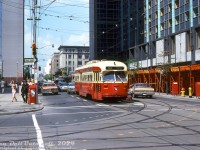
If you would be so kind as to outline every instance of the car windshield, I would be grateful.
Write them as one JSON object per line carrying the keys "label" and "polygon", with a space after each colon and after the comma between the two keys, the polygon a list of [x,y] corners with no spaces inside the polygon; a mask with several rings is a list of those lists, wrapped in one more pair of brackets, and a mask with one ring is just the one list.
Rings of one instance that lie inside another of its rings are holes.
{"label": "car windshield", "polygon": [[59,83],[60,86],[67,86],[67,83],[63,82],[64,83]]}
{"label": "car windshield", "polygon": [[69,83],[68,86],[74,86],[74,83]]}
{"label": "car windshield", "polygon": [[114,72],[112,71],[113,72],[108,72],[103,75],[103,81],[127,81],[125,73],[121,71]]}
{"label": "car windshield", "polygon": [[134,85],[136,86],[134,87],[152,87],[147,83],[138,83]]}
{"label": "car windshield", "polygon": [[50,84],[46,84],[42,85],[47,87],[48,86],[57,86],[53,83],[48,83]]}

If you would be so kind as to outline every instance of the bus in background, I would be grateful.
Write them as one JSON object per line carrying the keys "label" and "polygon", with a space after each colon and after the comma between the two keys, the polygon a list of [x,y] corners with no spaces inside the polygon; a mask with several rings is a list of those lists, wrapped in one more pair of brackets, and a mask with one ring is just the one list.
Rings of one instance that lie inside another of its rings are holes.
{"label": "bus in background", "polygon": [[88,62],[86,65],[79,67],[75,69],[74,79],[75,85],[75,93],[80,95],[84,97],[88,97],[94,100],[108,100],[113,99],[117,100],[124,99],[127,97],[128,84],[128,77],[127,66],[123,62],[107,60],[95,60]]}

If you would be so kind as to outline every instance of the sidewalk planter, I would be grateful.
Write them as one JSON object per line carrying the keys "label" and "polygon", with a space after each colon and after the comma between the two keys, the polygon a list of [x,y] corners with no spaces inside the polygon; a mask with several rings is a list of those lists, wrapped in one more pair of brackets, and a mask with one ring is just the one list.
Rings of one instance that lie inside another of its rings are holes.
{"label": "sidewalk planter", "polygon": [[29,84],[28,98],[28,104],[36,104],[36,85],[34,84],[30,85]]}
{"label": "sidewalk planter", "polygon": [[171,93],[173,95],[178,95],[179,94],[178,87],[178,82],[172,82],[172,86]]}
{"label": "sidewalk planter", "polygon": [[196,91],[195,91],[197,99],[198,98],[200,98],[200,82],[196,82],[195,85],[195,87]]}

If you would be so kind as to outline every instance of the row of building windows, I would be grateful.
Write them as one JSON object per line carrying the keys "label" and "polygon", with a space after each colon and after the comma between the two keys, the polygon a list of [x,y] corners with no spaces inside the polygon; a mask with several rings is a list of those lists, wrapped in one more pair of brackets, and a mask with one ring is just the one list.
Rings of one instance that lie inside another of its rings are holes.
{"label": "row of building windows", "polygon": [[66,49],[65,52],[72,53],[88,53],[89,51],[90,50],[82,49],[77,49],[79,50],[75,49]]}
{"label": "row of building windows", "polygon": [[[84,54],[86,55],[80,54],[78,54],[78,59],[83,59],[81,58],[89,59],[89,54]],[[68,54],[66,55],[66,59],[74,59],[74,58],[76,54],[75,55],[73,54],[74,55]],[[83,58],[83,56],[84,56],[84,57]]]}
{"label": "row of building windows", "polygon": [[[189,3],[189,0],[175,0],[174,5],[175,9],[180,7],[181,6],[182,6]],[[152,7],[153,6],[154,6],[158,4],[158,0],[155,0],[153,4],[153,0],[150,0],[148,4],[148,8],[151,9]],[[171,4],[171,1],[166,1],[160,0],[161,5],[163,3],[167,4]]]}

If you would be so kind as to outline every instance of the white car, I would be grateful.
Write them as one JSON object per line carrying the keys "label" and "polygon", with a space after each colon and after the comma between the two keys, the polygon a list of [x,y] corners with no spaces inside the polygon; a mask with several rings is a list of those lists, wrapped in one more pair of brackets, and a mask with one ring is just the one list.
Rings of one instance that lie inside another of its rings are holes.
{"label": "white car", "polygon": [[66,82],[59,82],[57,86],[58,86],[58,89],[61,93],[63,91],[67,91],[68,85]]}
{"label": "white car", "polygon": [[70,94],[75,93],[75,86],[74,82],[69,82],[71,83],[68,83],[67,89],[67,93]]}
{"label": "white car", "polygon": [[133,98],[134,97],[143,96],[152,98],[155,93],[154,88],[151,87],[149,83],[136,83],[129,89],[128,93],[132,93]]}

